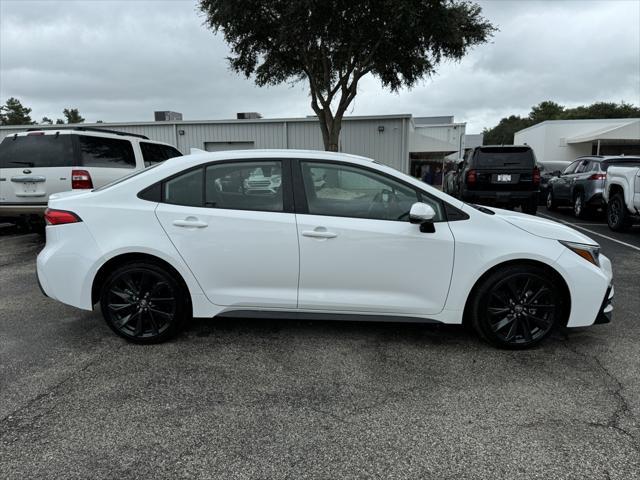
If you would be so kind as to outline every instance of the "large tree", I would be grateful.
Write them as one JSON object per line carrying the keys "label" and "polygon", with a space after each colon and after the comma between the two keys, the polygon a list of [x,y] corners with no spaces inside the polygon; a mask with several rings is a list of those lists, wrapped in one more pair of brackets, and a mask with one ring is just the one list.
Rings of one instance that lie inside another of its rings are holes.
{"label": "large tree", "polygon": [[434,74],[438,65],[445,59],[460,60],[471,47],[487,41],[495,29],[482,15],[479,5],[463,0],[294,0],[199,0],[200,9],[206,15],[206,25],[215,32],[221,31],[231,48],[232,56],[228,58],[232,69],[254,79],[259,86],[308,81],[311,105],[320,122],[325,149],[337,151],[343,116],[356,96],[359,82],[367,73],[376,76],[383,86],[395,92],[404,87],[412,87],[421,79]]}
{"label": "large tree", "polygon": [[68,124],[75,124],[82,123],[86,120],[79,114],[79,109],[75,108],[70,109],[66,108],[63,110],[63,114]]}
{"label": "large tree", "polygon": [[0,125],[27,125],[36,123],[30,117],[31,110],[33,109],[23,106],[19,99],[12,97],[7,100],[5,105],[0,106]]}

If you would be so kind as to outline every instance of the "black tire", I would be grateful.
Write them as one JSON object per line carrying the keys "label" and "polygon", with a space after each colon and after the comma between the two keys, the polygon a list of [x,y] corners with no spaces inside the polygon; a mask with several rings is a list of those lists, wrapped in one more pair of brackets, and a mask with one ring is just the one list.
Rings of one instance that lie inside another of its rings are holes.
{"label": "black tire", "polygon": [[549,189],[547,195],[546,202],[546,206],[547,210],[552,211],[556,210],[558,205],[553,193],[552,189]]}
{"label": "black tire", "polygon": [[573,201],[573,208],[574,216],[579,219],[585,219],[588,215],[588,206],[586,205],[584,193],[581,191],[579,191],[574,194]]}
{"label": "black tire", "polygon": [[564,304],[561,294],[562,289],[557,285],[546,270],[537,266],[523,265],[514,265],[500,268],[488,275],[477,288],[471,301],[470,316],[472,325],[480,337],[496,347],[508,349],[525,349],[535,346],[545,339],[563,316]]}
{"label": "black tire", "polygon": [[531,215],[535,215],[537,214],[538,204],[537,197],[534,197],[521,205],[521,208],[522,212]]}
{"label": "black tire", "polygon": [[626,207],[624,198],[622,193],[616,193],[610,197],[609,201],[606,208],[607,220],[610,229],[614,231],[623,231],[627,230],[631,227],[632,223],[629,213]]}
{"label": "black tire", "polygon": [[146,344],[161,343],[177,335],[191,316],[191,311],[188,292],[178,279],[164,268],[153,263],[137,262],[119,268],[109,274],[102,286],[100,300],[102,314],[108,326],[118,335],[134,343]]}

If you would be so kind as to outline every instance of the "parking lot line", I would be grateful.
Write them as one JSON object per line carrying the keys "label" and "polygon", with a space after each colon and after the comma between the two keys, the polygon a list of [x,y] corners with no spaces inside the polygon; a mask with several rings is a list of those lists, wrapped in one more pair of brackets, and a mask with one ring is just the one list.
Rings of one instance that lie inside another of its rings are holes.
{"label": "parking lot line", "polygon": [[627,243],[603,234],[597,232],[584,227],[579,224],[568,222],[555,217],[550,216],[538,213],[538,215],[548,219],[552,220],[574,227],[585,231],[622,245],[638,251],[640,251],[640,247]]}

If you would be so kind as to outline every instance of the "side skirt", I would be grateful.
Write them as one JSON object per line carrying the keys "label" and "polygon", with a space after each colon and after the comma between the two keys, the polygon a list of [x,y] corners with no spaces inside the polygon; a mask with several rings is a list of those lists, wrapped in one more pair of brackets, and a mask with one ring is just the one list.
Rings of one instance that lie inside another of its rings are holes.
{"label": "side skirt", "polygon": [[435,320],[418,317],[386,315],[352,314],[324,312],[322,313],[310,312],[276,311],[244,309],[246,310],[236,310],[224,312],[213,318],[240,318],[263,319],[274,319],[316,321],[350,321],[373,322],[415,323],[434,324],[442,324],[443,322]]}

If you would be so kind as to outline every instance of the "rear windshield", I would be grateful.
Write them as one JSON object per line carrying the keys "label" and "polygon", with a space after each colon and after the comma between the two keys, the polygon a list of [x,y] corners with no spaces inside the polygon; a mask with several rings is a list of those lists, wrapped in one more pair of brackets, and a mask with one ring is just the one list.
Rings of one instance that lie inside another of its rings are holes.
{"label": "rear windshield", "polygon": [[523,167],[532,168],[535,163],[533,152],[530,148],[525,147],[505,148],[495,147],[497,148],[484,148],[477,150],[474,161],[476,167],[507,167],[514,168]]}
{"label": "rear windshield", "polygon": [[26,136],[18,136],[6,137],[0,144],[0,168],[29,168],[73,166],[73,149],[71,139],[71,135],[28,135]]}
{"label": "rear windshield", "polygon": [[638,167],[640,167],[640,158],[629,158],[627,159],[621,159],[611,160],[605,161],[601,163],[602,170],[606,171],[610,166]]}

